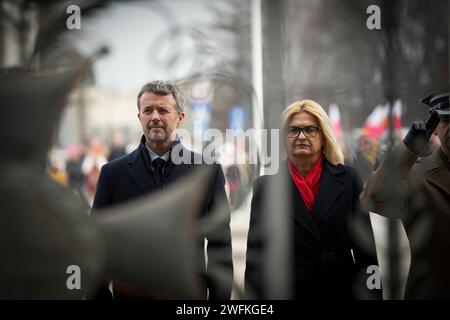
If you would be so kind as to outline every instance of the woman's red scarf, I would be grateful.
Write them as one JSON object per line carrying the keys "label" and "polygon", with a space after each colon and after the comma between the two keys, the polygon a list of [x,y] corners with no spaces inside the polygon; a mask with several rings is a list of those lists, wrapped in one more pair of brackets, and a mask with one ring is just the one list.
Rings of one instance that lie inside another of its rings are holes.
{"label": "woman's red scarf", "polygon": [[310,171],[305,178],[299,173],[293,164],[289,159],[288,162],[288,166],[290,174],[305,204],[310,214],[312,209],[317,193],[319,189],[319,183],[323,168],[323,156],[322,154],[313,166]]}

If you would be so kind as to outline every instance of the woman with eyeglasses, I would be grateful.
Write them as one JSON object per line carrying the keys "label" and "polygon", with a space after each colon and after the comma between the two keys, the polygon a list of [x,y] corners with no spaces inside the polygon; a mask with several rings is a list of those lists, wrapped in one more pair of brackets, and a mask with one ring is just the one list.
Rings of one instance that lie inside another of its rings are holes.
{"label": "woman with eyeglasses", "polygon": [[[368,267],[377,263],[372,230],[368,214],[358,213],[357,208],[359,195],[362,190],[362,183],[353,169],[343,164],[344,157],[335,138],[329,118],[321,106],[312,100],[305,100],[292,103],[282,114],[282,128],[287,160],[281,163],[279,173],[260,177],[255,180],[254,187],[247,247],[246,284],[246,292],[249,297],[264,298],[268,297],[266,284],[267,274],[264,267],[264,251],[267,246],[269,226],[263,224],[265,214],[279,214],[279,212],[267,212],[265,188],[283,175],[287,178],[287,197],[290,201],[288,216],[292,226],[292,263],[289,270],[294,291],[293,298],[300,299],[330,299],[379,298],[382,292],[376,289],[378,279],[369,279],[372,275],[374,267],[370,268],[370,274],[366,272]],[[359,239],[355,238],[354,233],[359,234]],[[278,277],[274,274],[269,276]]]}

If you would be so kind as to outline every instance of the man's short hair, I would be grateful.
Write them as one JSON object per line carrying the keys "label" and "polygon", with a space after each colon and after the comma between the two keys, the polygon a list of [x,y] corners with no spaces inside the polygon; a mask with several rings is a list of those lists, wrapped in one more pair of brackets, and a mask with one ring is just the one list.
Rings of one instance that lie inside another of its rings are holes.
{"label": "man's short hair", "polygon": [[170,94],[174,97],[176,104],[176,111],[179,113],[184,111],[185,103],[185,99],[183,94],[179,88],[173,83],[160,80],[156,80],[147,83],[142,87],[137,97],[137,102],[138,110],[140,110],[139,100],[141,96],[145,93],[153,93],[158,95],[163,96]]}

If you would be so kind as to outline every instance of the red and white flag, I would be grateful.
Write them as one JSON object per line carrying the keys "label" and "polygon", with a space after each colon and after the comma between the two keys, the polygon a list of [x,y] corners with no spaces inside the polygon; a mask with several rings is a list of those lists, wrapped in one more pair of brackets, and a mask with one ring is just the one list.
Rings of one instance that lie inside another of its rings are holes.
{"label": "red and white flag", "polygon": [[401,130],[401,126],[402,108],[402,104],[400,100],[398,99],[394,102],[393,110],[394,128],[396,132],[400,132]]}
{"label": "red and white flag", "polygon": [[[367,118],[363,127],[363,131],[374,139],[378,139],[383,133],[389,129],[389,104],[388,104],[381,106],[382,105],[377,105],[370,115]],[[392,112],[394,124],[394,130],[399,132],[401,129],[402,103],[398,98],[394,103]]]}
{"label": "red and white flag", "polygon": [[337,138],[341,138],[343,133],[339,107],[337,104],[333,103],[329,105],[329,116],[334,133]]}
{"label": "red and white flag", "polygon": [[[401,124],[402,108],[402,104],[401,102],[398,98],[394,103],[392,111],[393,123],[393,127],[395,132],[400,132],[401,130]],[[389,130],[389,106],[388,104],[383,107],[387,110],[385,110],[385,116],[383,121],[384,125],[383,124],[384,128],[383,132]]]}
{"label": "red and white flag", "polygon": [[370,115],[369,115],[364,124],[363,129],[364,132],[371,137],[376,140],[383,134],[386,129],[386,127],[388,116],[389,108],[388,110],[388,105],[380,106],[382,105],[377,105]]}

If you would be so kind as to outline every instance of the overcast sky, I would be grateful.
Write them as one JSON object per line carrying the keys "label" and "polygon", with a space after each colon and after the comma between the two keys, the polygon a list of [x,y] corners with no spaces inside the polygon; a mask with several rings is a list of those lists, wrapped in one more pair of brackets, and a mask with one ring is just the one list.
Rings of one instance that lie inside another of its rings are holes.
{"label": "overcast sky", "polygon": [[[82,13],[81,26],[82,30],[70,33],[71,40],[83,54],[90,54],[103,44],[108,45],[111,50],[109,55],[98,60],[94,67],[97,85],[104,88],[121,91],[136,91],[146,82],[152,79],[174,79],[185,75],[197,67],[195,59],[197,52],[190,30],[194,30],[196,34],[200,33],[213,42],[215,35],[208,31],[208,23],[217,18],[210,10],[211,5],[229,11],[231,7],[230,2],[225,0],[176,0],[150,1],[131,1],[124,4],[115,4],[91,17],[84,18]],[[182,32],[177,35],[170,32],[176,27],[180,27]]]}

